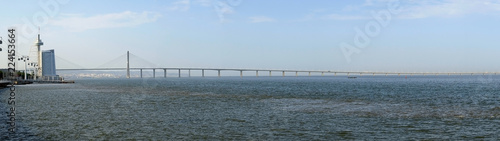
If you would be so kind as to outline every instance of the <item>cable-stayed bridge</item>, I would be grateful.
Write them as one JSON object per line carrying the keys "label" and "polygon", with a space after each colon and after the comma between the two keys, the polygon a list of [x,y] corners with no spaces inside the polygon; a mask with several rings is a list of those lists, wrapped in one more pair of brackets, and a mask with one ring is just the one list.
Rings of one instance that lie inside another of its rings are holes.
{"label": "cable-stayed bridge", "polygon": [[[157,77],[156,73],[161,73],[160,77],[167,77],[167,71],[174,71],[177,75],[177,77],[181,77],[183,73],[189,77],[192,77],[192,71],[198,72],[197,76],[206,77],[206,71],[216,72],[215,76],[220,77],[222,76],[221,72],[239,72],[239,77],[248,76],[248,72],[253,72],[252,76],[272,76],[278,73],[280,74],[276,76],[306,76],[319,75],[323,76],[328,75],[333,76],[342,75],[346,76],[355,75],[386,75],[384,76],[393,75],[434,75],[495,75],[500,74],[500,72],[395,72],[373,71],[344,71],[322,70],[302,70],[280,69],[252,69],[230,68],[191,68],[169,67],[159,67],[152,63],[140,57],[130,53],[131,54],[124,54],[114,59],[95,68],[85,68],[68,60],[58,57],[56,59],[58,65],[64,65],[66,68],[58,68],[57,71],[124,71],[129,78],[130,76],[130,70],[139,71],[139,77],[143,78],[143,71],[152,71],[152,77]],[[133,67],[128,67],[129,63]]]}

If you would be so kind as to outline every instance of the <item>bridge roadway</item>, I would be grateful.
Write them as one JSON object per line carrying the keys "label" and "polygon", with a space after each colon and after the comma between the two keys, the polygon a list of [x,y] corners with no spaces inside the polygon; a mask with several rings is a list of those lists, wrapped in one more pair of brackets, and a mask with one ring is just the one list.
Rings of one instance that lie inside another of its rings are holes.
{"label": "bridge roadway", "polygon": [[[478,74],[487,75],[491,74],[496,75],[500,73],[500,72],[389,72],[367,71],[333,71],[327,70],[329,71],[315,70],[290,70],[268,69],[232,69],[210,68],[130,68],[130,70],[140,70],[140,77],[142,78],[143,70],[153,70],[153,77],[156,77],[156,70],[164,70],[164,77],[167,77],[167,70],[178,70],[178,77],[181,77],[181,70],[188,70],[189,77],[191,77],[191,70],[196,70],[202,72],[202,77],[205,77],[205,71],[218,71],[218,77],[221,77],[221,71],[240,71],[240,77],[243,77],[243,72],[256,72],[256,76],[258,77],[260,72],[269,72],[269,76],[272,76],[272,72],[281,72],[284,78],[286,72],[295,72],[295,76],[299,76],[299,73],[308,73],[308,76],[311,76],[311,73],[321,73],[322,77],[326,74],[334,74],[335,77],[338,74],[344,74],[348,76],[352,74],[356,74],[363,75],[363,74],[370,75],[399,75],[397,76],[404,75],[473,75]],[[127,70],[127,68],[83,68],[81,69],[57,69],[57,71],[89,71],[110,70]]]}

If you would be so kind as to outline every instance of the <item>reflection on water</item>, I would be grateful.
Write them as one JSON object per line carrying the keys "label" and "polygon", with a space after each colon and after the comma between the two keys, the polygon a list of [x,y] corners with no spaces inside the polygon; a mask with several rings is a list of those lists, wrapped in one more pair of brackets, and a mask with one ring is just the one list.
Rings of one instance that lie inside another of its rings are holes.
{"label": "reflection on water", "polygon": [[[350,139],[491,139],[499,138],[500,108],[499,84],[500,77],[465,76],[413,77],[406,79],[402,77],[363,77],[356,79],[319,77],[279,78],[217,78],[105,79],[78,80],[76,84],[62,85],[35,85],[17,86],[17,104],[18,132],[10,137],[6,135],[7,125],[0,124],[1,139],[13,139],[26,138],[36,140],[116,139],[120,140],[129,139],[218,139],[292,140],[303,139],[335,140]],[[6,111],[6,100],[0,104],[1,111]],[[2,112],[0,119],[4,124],[8,117]],[[7,92],[3,91],[0,98],[7,99]]]}

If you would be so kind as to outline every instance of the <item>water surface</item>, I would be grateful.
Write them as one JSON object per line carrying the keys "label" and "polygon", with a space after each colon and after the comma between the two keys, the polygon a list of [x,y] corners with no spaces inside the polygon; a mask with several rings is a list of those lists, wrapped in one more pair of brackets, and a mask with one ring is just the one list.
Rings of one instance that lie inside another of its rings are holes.
{"label": "water surface", "polygon": [[[195,139],[273,140],[303,140],[316,139],[321,140],[372,139],[389,140],[424,139],[496,139],[500,137],[500,88],[500,76],[413,76],[408,78],[393,76],[364,76],[353,79],[340,77],[246,77],[200,78],[86,79],[77,80],[75,84],[40,84],[17,86],[16,114],[18,131],[14,134],[7,134],[7,124],[0,124],[1,139],[69,140],[110,139],[122,140],[127,139],[168,139],[177,140],[184,139],[191,140]],[[0,106],[2,123],[6,123],[8,90],[3,89]]]}

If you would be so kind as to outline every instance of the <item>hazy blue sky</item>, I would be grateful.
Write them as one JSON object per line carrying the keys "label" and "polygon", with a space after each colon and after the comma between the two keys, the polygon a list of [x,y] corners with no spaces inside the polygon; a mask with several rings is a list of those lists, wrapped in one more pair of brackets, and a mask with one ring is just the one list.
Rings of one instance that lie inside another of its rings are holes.
{"label": "hazy blue sky", "polygon": [[[18,53],[29,54],[30,48],[35,40],[36,26],[40,26],[45,49],[55,49],[56,55],[86,67],[96,67],[129,51],[160,66],[167,67],[209,67],[232,68],[261,68],[315,70],[403,71],[428,72],[459,71],[500,71],[500,0],[401,0],[400,2],[387,0],[219,0],[93,0],[41,0],[11,1],[1,0],[0,13],[0,35],[5,39],[7,27],[17,26],[21,38]],[[378,22],[373,13],[388,13],[390,18],[386,15],[380,16],[383,22]],[[353,46],[344,51],[341,46],[342,42]],[[0,57],[7,58],[4,50]],[[356,37],[365,37],[369,42]],[[45,4],[49,3],[48,11]]]}

